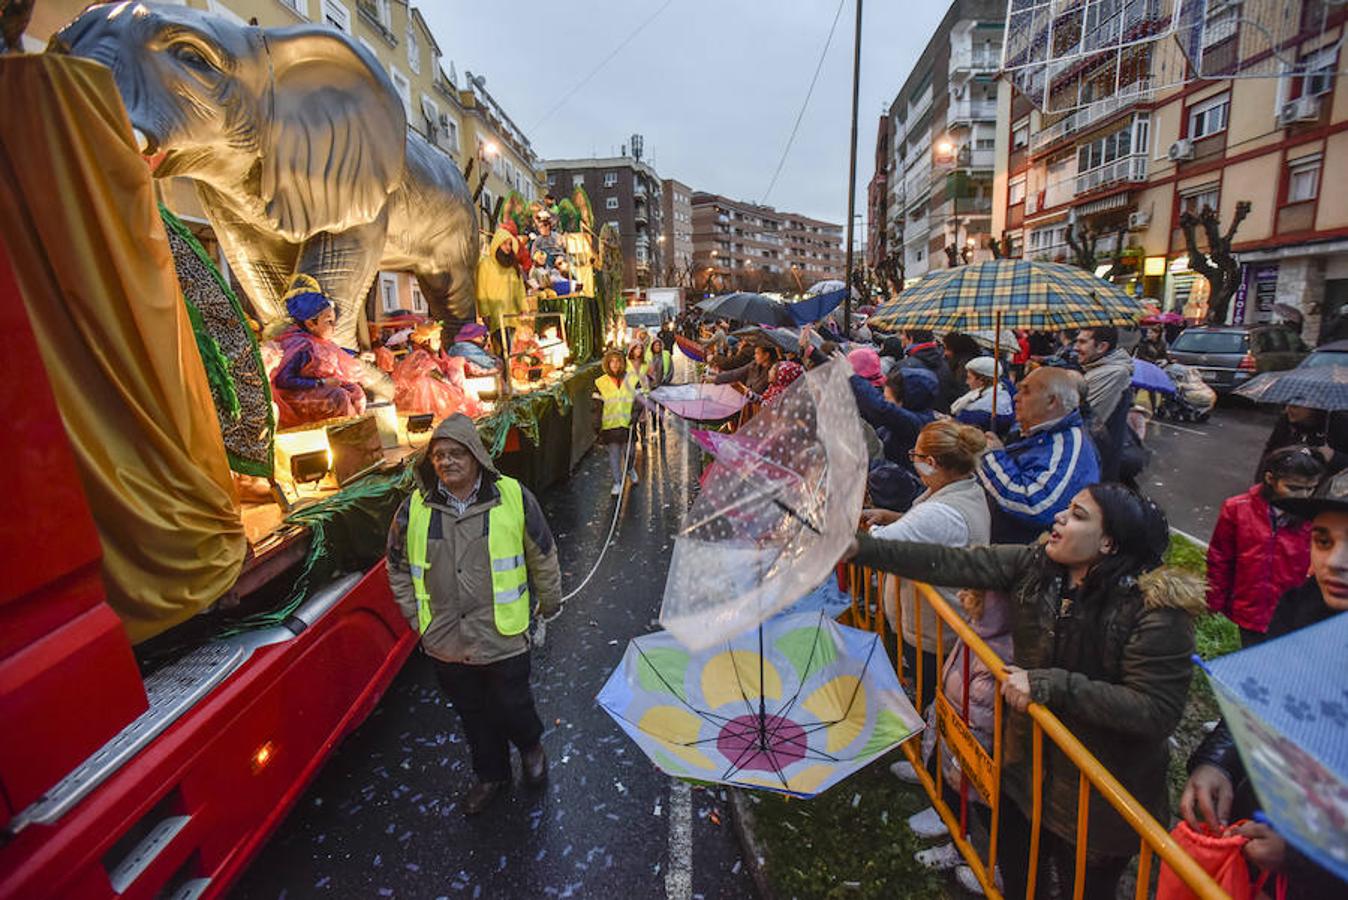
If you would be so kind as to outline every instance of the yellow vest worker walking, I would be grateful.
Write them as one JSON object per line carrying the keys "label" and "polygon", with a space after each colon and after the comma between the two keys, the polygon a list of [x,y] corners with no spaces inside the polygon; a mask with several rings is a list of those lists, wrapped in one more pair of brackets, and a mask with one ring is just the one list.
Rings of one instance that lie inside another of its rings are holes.
{"label": "yellow vest worker walking", "polygon": [[553,537],[536,499],[527,488],[496,470],[469,417],[455,413],[440,423],[415,471],[418,486],[395,514],[387,548],[389,582],[405,617],[421,635],[421,647],[433,661],[439,682],[461,719],[478,781],[462,801],[469,816],[483,811],[511,781],[509,746],[513,743],[520,752],[525,781],[535,787],[546,781],[547,759],[540,740],[543,730],[529,685],[530,665],[529,621],[534,602],[543,616],[552,615],[560,606],[560,574]]}
{"label": "yellow vest worker walking", "polygon": [[[604,355],[602,364],[603,372],[596,381],[596,397],[601,403],[599,422],[599,442],[606,445],[613,480],[612,495],[621,496],[624,478],[623,459],[627,446],[630,427],[633,418],[640,373],[634,369],[629,370],[623,354],[616,350],[609,350]],[[633,462],[629,460],[628,476],[634,485],[639,480]]]}

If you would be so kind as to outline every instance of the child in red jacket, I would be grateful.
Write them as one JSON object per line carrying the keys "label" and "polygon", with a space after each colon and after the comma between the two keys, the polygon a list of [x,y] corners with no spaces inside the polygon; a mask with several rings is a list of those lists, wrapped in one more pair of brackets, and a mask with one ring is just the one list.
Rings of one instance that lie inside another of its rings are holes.
{"label": "child in red jacket", "polygon": [[1303,447],[1286,447],[1269,452],[1261,464],[1261,481],[1244,493],[1224,500],[1207,554],[1208,606],[1213,613],[1222,613],[1239,627],[1243,647],[1262,641],[1282,592],[1303,582],[1309,568],[1310,524],[1272,507],[1272,500],[1309,496],[1324,473],[1324,464],[1311,450]]}

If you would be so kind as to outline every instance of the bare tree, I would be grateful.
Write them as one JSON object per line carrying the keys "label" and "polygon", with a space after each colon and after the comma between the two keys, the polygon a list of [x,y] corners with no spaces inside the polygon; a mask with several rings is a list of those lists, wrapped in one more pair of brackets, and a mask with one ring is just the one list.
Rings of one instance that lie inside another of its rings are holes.
{"label": "bare tree", "polygon": [[1011,239],[1005,230],[1000,240],[990,237],[987,240],[985,246],[993,255],[993,259],[1002,259],[1011,258],[1012,254]]}
{"label": "bare tree", "polygon": [[[1224,324],[1230,302],[1239,287],[1241,266],[1231,251],[1232,240],[1239,226],[1252,209],[1250,201],[1239,201],[1236,206],[1234,217],[1226,233],[1222,235],[1217,211],[1205,205],[1198,215],[1186,210],[1180,217],[1179,224],[1185,236],[1191,270],[1203,276],[1210,285],[1207,320],[1211,324]],[[1198,229],[1201,225],[1207,240],[1207,254],[1198,250]]]}
{"label": "bare tree", "polygon": [[891,298],[898,295],[902,291],[905,278],[905,269],[902,250],[898,249],[886,255],[881,261],[876,270],[882,289]]}
{"label": "bare tree", "polygon": [[1100,234],[1084,222],[1074,226],[1069,223],[1065,234],[1066,240],[1072,252],[1072,264],[1080,268],[1092,271],[1096,268],[1096,249]]}

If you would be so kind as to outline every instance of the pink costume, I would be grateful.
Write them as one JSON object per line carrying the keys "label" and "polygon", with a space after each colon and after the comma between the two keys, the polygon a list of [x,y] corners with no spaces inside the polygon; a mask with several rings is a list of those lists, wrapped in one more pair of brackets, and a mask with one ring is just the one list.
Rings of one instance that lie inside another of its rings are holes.
{"label": "pink costume", "polygon": [[[273,395],[279,411],[279,427],[287,428],[325,420],[359,415],[365,411],[366,397],[358,382],[361,370],[360,362],[331,341],[319,339],[301,327],[296,325],[276,339],[284,355],[272,375]],[[339,383],[323,385],[318,384],[318,379],[333,379]]]}
{"label": "pink costume", "polygon": [[401,414],[432,414],[436,422],[458,412],[474,417],[481,414],[480,404],[466,393],[464,377],[465,361],[462,357],[450,357],[442,352],[435,355],[421,346],[416,346],[395,366],[392,376],[395,387],[394,402]]}

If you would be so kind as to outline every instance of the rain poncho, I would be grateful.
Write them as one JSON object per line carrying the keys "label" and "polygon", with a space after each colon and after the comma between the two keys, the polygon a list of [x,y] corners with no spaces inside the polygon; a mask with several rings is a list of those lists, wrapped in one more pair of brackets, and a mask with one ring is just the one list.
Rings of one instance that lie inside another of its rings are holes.
{"label": "rain poncho", "polygon": [[416,347],[395,366],[392,375],[395,387],[394,402],[401,414],[432,414],[435,421],[441,420],[458,411],[475,418],[481,411],[479,404],[466,393],[464,383],[465,358],[432,353],[425,348]]}
{"label": "rain poncho", "polygon": [[[286,428],[331,419],[358,415],[364,412],[366,401],[364,392],[359,383],[362,364],[331,341],[318,338],[299,326],[295,326],[276,339],[282,351],[282,359],[272,376],[273,396],[279,411],[279,427]],[[337,380],[336,384],[319,384],[321,380]]]}

